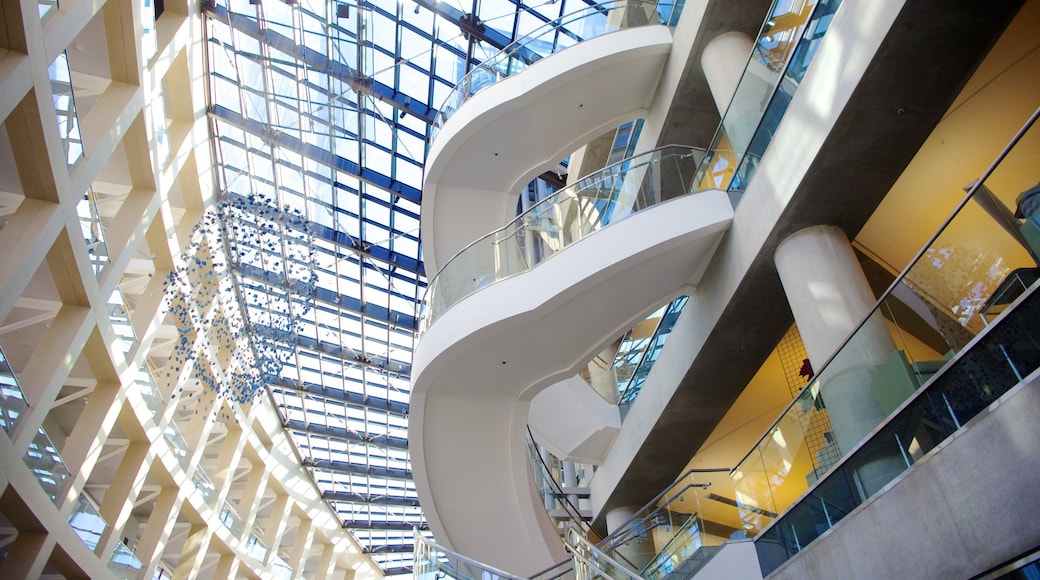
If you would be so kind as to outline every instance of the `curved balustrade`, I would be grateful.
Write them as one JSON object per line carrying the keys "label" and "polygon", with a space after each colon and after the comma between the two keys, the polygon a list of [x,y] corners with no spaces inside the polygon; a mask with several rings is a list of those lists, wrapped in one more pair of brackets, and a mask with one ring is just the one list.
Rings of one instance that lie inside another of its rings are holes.
{"label": "curved balustrade", "polygon": [[431,130],[431,140],[451,115],[455,113],[464,102],[481,90],[505,78],[518,73],[542,58],[554,54],[583,41],[626,28],[649,25],[666,25],[673,28],[678,19],[682,4],[664,0],[615,0],[588,7],[550,21],[538,29],[508,45],[501,51],[474,68],[462,78],[440,108]]}
{"label": "curved balustrade", "polygon": [[424,330],[446,310],[481,287],[525,271],[574,243],[634,213],[689,192],[693,177],[704,154],[704,150],[674,145],[660,148],[616,163],[586,177],[543,200],[505,226],[475,241],[452,257],[430,282],[423,302],[420,328]]}

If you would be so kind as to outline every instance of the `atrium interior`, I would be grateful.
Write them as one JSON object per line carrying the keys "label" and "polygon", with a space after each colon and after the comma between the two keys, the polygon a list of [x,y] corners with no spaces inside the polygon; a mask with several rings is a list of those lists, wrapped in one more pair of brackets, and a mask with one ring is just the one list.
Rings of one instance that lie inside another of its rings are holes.
{"label": "atrium interior", "polygon": [[1040,465],[1040,176],[1040,0],[986,6],[938,1],[711,0],[4,0],[0,19],[0,578],[467,578],[787,578],[857,576],[989,577],[1040,570],[1040,499],[1033,477]]}

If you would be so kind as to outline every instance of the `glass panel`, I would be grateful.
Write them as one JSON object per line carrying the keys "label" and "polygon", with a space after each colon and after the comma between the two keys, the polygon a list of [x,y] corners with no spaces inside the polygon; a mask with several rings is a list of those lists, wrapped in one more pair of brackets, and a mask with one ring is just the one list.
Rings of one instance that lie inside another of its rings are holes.
{"label": "glass panel", "polygon": [[61,52],[48,68],[48,72],[52,87],[52,95],[60,137],[64,146],[66,162],[71,170],[83,156],[83,145],[73,92],[70,69],[66,52]]}
{"label": "glass panel", "polygon": [[27,407],[26,401],[11,367],[2,350],[0,350],[0,425],[9,435],[13,434],[14,429],[18,419]]}
{"label": "glass panel", "polygon": [[688,193],[688,187],[703,155],[702,151],[691,148],[667,146],[607,167],[548,197],[504,227],[472,243],[449,260],[431,282],[423,302],[423,328],[428,327],[440,314],[471,293],[488,284],[527,270],[573,243],[636,212],[666,200]]}
{"label": "glass panel", "polygon": [[94,193],[92,189],[88,189],[82,200],[77,205],[77,213],[79,217],[81,229],[86,243],[89,256],[94,273],[99,277],[109,260],[109,256],[105,240],[104,227],[97,209]]}
{"label": "glass panel", "polygon": [[[749,508],[762,509],[766,489],[774,503],[771,512],[790,510],[762,536],[760,550],[774,566],[802,548],[851,509],[875,493],[959,427],[1040,366],[1036,291],[1023,303],[1023,297],[1040,277],[1036,196],[1040,174],[1020,169],[1031,165],[1025,159],[1040,140],[1040,130],[1031,126],[983,184],[977,186],[886,294],[871,315],[855,331],[734,472],[738,488],[748,490],[746,517],[759,527],[770,519]],[[825,425],[822,438],[799,438],[796,427],[804,428],[813,420]],[[790,506],[822,477],[828,478],[794,506]],[[864,444],[863,440],[882,424],[882,429]],[[839,470],[827,476],[828,470],[841,461]]]}
{"label": "glass panel", "polygon": [[164,432],[164,437],[182,469],[187,469],[190,453],[188,446],[176,424],[171,420]]}
{"label": "glass panel", "polygon": [[91,551],[95,551],[102,536],[108,528],[107,522],[102,518],[93,502],[84,492],[77,497],[75,508],[68,518],[68,523],[76,534]]}
{"label": "glass panel", "polygon": [[41,427],[32,441],[24,458],[26,465],[40,484],[46,494],[56,506],[60,504],[65,485],[70,475],[57,450],[43,428]]}
{"label": "glass panel", "polygon": [[[131,580],[136,579],[143,566],[134,554],[125,546],[121,543],[117,542],[109,559],[108,568],[116,577],[122,580]],[[158,577],[161,572],[157,572],[157,579]]]}
{"label": "glass panel", "polygon": [[458,84],[441,106],[431,130],[431,140],[444,124],[464,102],[481,90],[505,78],[519,73],[538,60],[572,46],[578,42],[627,28],[661,24],[672,26],[677,22],[677,11],[672,3],[662,3],[652,0],[615,0],[584,8],[549,22],[510,44],[470,71]]}

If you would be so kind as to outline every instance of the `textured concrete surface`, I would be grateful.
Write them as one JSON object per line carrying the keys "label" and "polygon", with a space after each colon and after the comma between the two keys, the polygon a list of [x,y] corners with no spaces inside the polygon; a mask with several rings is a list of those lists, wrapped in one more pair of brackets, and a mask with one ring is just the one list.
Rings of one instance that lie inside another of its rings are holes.
{"label": "textured concrete surface", "polygon": [[1040,490],[1036,487],[1040,466],[1040,371],[978,416],[913,467],[900,479],[863,505],[769,577],[777,579],[840,578],[968,578],[983,573],[1040,546]]}

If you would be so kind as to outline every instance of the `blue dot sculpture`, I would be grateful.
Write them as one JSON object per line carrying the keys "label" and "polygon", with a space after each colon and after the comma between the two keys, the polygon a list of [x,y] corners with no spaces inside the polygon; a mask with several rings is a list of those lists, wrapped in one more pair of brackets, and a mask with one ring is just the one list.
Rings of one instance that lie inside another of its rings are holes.
{"label": "blue dot sculpture", "polygon": [[[314,306],[317,277],[314,265],[314,243],[308,223],[300,210],[284,206],[267,197],[224,194],[216,205],[207,210],[194,230],[176,268],[167,275],[164,291],[165,304],[178,333],[165,373],[167,378],[178,378],[181,383],[172,391],[186,409],[194,401],[197,412],[225,398],[240,404],[253,403],[292,360],[304,321]],[[183,396],[184,384],[193,379],[203,388],[193,401]],[[251,279],[249,284],[244,283],[247,271]]]}

